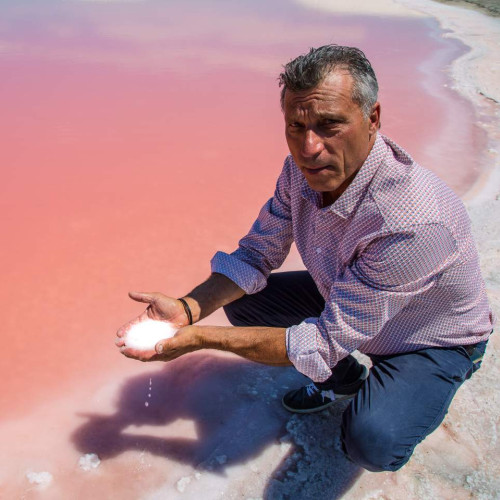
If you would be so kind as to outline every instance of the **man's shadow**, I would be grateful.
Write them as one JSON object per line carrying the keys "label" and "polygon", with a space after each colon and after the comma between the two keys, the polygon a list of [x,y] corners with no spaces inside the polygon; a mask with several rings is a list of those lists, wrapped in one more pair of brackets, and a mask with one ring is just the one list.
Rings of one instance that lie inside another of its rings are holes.
{"label": "man's shadow", "polygon": [[[359,472],[343,455],[333,441],[340,439],[340,407],[334,412],[323,412],[319,415],[302,415],[292,416],[282,408],[280,400],[283,393],[308,381],[292,368],[272,367],[252,363],[235,358],[215,356],[205,353],[194,353],[167,364],[163,370],[131,378],[123,384],[115,413],[110,415],[84,415],[89,419],[73,433],[72,440],[80,453],[97,453],[103,461],[129,450],[144,451],[185,464],[190,464],[193,468],[223,474],[228,466],[246,462],[262,453],[266,447],[288,436],[296,443],[269,482],[265,498],[281,498],[289,490],[302,493],[288,498],[310,498],[308,480],[314,478],[326,466],[335,486],[327,489],[323,498],[335,498],[350,485]],[[190,438],[171,433],[183,429],[180,421],[191,421]],[[324,443],[331,441],[332,449],[325,448]],[[324,435],[326,425],[328,437]],[[336,468],[329,468],[335,462]]]}

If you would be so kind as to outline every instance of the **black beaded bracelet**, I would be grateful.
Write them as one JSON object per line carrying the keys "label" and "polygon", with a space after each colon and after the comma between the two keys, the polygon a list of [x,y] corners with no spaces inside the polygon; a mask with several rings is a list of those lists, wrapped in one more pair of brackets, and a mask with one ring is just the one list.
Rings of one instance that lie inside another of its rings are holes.
{"label": "black beaded bracelet", "polygon": [[188,318],[189,324],[190,325],[192,325],[193,324],[192,313],[188,303],[182,298],[177,299],[181,302],[184,308],[186,314]]}

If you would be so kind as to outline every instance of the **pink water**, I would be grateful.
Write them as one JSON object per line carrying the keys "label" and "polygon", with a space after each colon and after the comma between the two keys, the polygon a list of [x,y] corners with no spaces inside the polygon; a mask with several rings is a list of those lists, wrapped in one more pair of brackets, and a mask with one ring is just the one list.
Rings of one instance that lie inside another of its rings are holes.
{"label": "pink water", "polygon": [[[361,47],[372,61],[380,80],[383,131],[409,150],[418,161],[437,172],[460,194],[469,188],[480,171],[477,153],[482,144],[471,107],[449,88],[444,68],[465,49],[442,37],[435,22],[427,19],[334,16],[306,10],[289,2],[151,2],[126,3],[49,1],[43,3],[3,1],[0,22],[0,85],[2,181],[0,185],[2,344],[0,373],[4,382],[0,397],[1,419],[25,418],[39,406],[80,393],[86,395],[110,378],[139,371],[137,364],[121,357],[113,345],[115,329],[143,309],[127,299],[127,290],[162,291],[175,296],[185,293],[209,274],[209,260],[216,250],[230,251],[249,227],[260,206],[271,195],[286,152],[276,79],[283,63],[312,46],[333,42]],[[63,417],[53,425],[72,427]]]}

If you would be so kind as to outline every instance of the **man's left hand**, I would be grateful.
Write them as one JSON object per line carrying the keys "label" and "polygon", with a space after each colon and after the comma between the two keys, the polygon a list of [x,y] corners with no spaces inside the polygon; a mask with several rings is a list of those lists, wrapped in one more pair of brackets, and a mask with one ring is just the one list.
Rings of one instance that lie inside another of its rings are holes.
{"label": "man's left hand", "polygon": [[197,327],[193,326],[188,326],[179,329],[173,337],[159,341],[156,345],[154,350],[141,350],[124,346],[124,342],[117,344],[122,354],[130,358],[145,362],[154,361],[170,361],[188,353],[201,349],[201,345],[196,334]]}

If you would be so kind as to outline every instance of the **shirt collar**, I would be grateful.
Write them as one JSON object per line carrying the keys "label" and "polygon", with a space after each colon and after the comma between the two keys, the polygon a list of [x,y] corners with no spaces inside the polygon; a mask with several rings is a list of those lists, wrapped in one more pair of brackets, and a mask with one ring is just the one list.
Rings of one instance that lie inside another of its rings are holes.
{"label": "shirt collar", "polygon": [[[323,210],[332,212],[343,218],[348,218],[355,208],[366,190],[379,166],[386,155],[387,149],[383,136],[378,133],[374,144],[368,156],[355,177],[352,182],[345,191],[333,204],[326,207]],[[318,206],[320,206],[322,199],[321,194],[311,189],[307,183],[306,179],[303,177],[302,196]]]}

